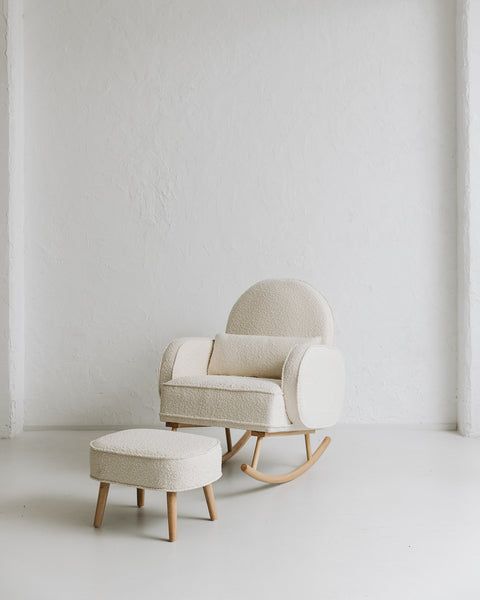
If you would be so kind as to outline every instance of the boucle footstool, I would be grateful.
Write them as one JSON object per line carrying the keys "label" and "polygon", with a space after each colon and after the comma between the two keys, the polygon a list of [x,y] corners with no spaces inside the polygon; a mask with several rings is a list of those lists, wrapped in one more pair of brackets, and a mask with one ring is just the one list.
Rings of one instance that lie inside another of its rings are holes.
{"label": "boucle footstool", "polygon": [[221,477],[221,445],[217,439],[199,435],[151,429],[134,429],[121,431],[103,436],[90,443],[90,474],[92,478],[100,481],[99,491],[93,527],[101,527],[110,484],[115,483],[137,487],[137,505],[140,509],[144,504],[144,489],[166,490],[169,533],[169,540],[173,542],[176,538],[177,507],[176,502],[176,493],[203,487],[211,521],[216,519],[215,503],[212,483]]}

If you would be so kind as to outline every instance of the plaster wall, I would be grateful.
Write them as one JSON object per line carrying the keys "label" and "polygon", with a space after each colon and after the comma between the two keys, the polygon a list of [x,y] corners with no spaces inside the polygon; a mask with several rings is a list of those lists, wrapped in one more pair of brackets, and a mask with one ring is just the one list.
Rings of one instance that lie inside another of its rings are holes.
{"label": "plaster wall", "polygon": [[23,430],[24,404],[24,235],[23,191],[24,157],[23,134],[23,0],[0,0],[0,179],[0,437],[12,437]]}
{"label": "plaster wall", "polygon": [[460,0],[458,4],[457,35],[458,93],[457,105],[458,111],[458,248],[459,255],[458,268],[458,305],[459,311],[458,346],[458,426],[463,435],[480,435],[480,235],[480,175],[478,167],[480,163],[480,0]]}
{"label": "plaster wall", "polygon": [[300,0],[156,2],[25,0],[26,237],[26,425],[33,426],[150,424],[158,422],[157,369],[162,349],[171,338],[184,335],[212,335],[224,328],[230,306],[247,286],[265,277],[299,277],[321,289],[335,310],[338,346],[345,352],[348,371],[347,399],[343,418],[345,422],[446,424],[455,422],[456,354],[455,2],[451,1]]}
{"label": "plaster wall", "polygon": [[1,11],[0,16],[0,435],[7,430],[10,410],[9,377],[9,260],[8,240],[9,160],[8,144],[9,136],[9,109],[8,86],[7,41],[7,7],[3,0],[0,4]]}

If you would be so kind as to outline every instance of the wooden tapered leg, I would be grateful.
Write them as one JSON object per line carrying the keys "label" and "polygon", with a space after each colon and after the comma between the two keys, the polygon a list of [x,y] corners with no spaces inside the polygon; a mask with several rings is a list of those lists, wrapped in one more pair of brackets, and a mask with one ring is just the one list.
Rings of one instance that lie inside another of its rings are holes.
{"label": "wooden tapered leg", "polygon": [[177,496],[176,492],[167,492],[167,510],[168,518],[169,540],[172,542],[176,540],[177,534]]}
{"label": "wooden tapered leg", "polygon": [[256,443],[252,460],[252,465],[251,465],[253,469],[256,469],[258,464],[260,453],[262,443],[265,437],[261,436],[257,436]]}
{"label": "wooden tapered leg", "polygon": [[99,490],[94,521],[94,528],[100,528],[102,524],[110,484],[105,482],[100,482]]}
{"label": "wooden tapered leg", "polygon": [[225,428],[226,439],[227,447],[227,452],[230,452],[232,449],[232,444],[231,433],[230,428]]}
{"label": "wooden tapered leg", "polygon": [[310,433],[306,433],[305,436],[305,440],[306,454],[307,460],[310,460],[311,456],[311,448]]}
{"label": "wooden tapered leg", "polygon": [[141,488],[137,488],[137,507],[140,508],[144,506],[145,494],[145,490]]}
{"label": "wooden tapered leg", "polygon": [[203,487],[203,489],[208,509],[211,521],[217,520],[216,506],[213,488],[211,484]]}

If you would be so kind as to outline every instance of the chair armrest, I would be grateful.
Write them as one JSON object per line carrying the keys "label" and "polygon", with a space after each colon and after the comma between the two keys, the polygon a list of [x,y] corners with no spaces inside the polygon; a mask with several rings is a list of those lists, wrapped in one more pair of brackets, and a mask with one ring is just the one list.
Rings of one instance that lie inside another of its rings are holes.
{"label": "chair armrest", "polygon": [[295,346],[290,352],[284,364],[282,374],[282,388],[284,396],[287,415],[293,424],[301,428],[318,428],[330,426],[337,422],[343,405],[345,382],[345,371],[343,357],[338,349],[322,345],[305,343]]}
{"label": "chair armrest", "polygon": [[164,352],[161,363],[159,381],[160,385],[176,377],[195,375],[206,375],[210,358],[213,349],[214,339],[197,337],[195,338],[180,338],[173,341],[169,344]]}

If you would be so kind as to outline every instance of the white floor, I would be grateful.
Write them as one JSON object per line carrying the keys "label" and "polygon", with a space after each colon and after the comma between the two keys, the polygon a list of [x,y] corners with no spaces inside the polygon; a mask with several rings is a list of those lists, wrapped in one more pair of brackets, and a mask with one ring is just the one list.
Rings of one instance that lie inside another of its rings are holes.
{"label": "white floor", "polygon": [[[399,428],[360,427],[334,429],[332,444],[316,466],[299,480],[282,486],[265,486],[245,476],[238,467],[250,457],[253,441],[224,468],[224,477],[215,486],[219,521],[209,522],[201,489],[179,495],[178,542],[165,542],[167,531],[164,494],[147,491],[145,508],[135,508],[135,490],[112,485],[102,530],[94,530],[91,525],[98,486],[88,478],[88,442],[101,432],[28,432],[13,441],[0,440],[0,596],[1,600],[151,599],[156,598],[225,600],[302,598],[351,600],[480,599],[480,439],[464,439],[454,432],[407,430]],[[271,471],[292,467],[303,460],[304,450],[301,438],[266,440],[260,466]],[[219,436],[222,430],[209,430]]]}

